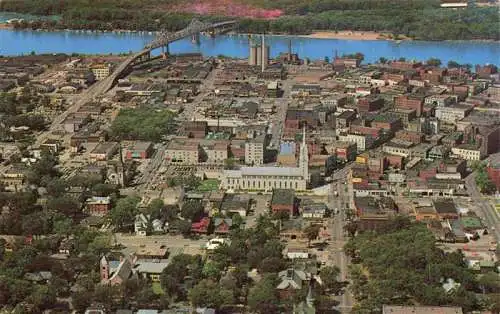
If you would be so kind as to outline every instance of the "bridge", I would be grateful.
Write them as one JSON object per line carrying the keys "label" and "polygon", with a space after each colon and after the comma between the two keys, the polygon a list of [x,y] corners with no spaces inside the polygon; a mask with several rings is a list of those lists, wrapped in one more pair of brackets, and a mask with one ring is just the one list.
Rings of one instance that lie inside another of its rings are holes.
{"label": "bridge", "polygon": [[149,60],[151,51],[163,47],[168,47],[168,44],[189,36],[193,36],[193,40],[199,41],[199,34],[205,32],[212,36],[232,29],[239,23],[235,20],[215,23],[204,23],[194,18],[187,27],[181,30],[172,33],[165,31],[161,31],[159,35],[151,42],[145,46],[142,50],[131,55],[125,60],[106,78],[92,85],[85,93],[81,94],[77,101],[63,113],[53,120],[49,129],[49,132],[45,132],[38,137],[36,143],[38,145],[45,141],[50,132],[61,128],[61,123],[71,114],[76,112],[84,105],[110,90],[118,80],[119,78],[123,77],[131,66],[138,62]]}
{"label": "bridge", "polygon": [[204,23],[194,18],[187,27],[176,32],[170,33],[162,30],[159,35],[151,42],[144,47],[144,49],[130,56],[115,69],[114,72],[105,79],[100,82],[102,86],[98,91],[104,93],[111,89],[116,81],[120,78],[127,69],[137,61],[141,61],[150,57],[150,52],[158,48],[167,47],[171,43],[186,37],[193,36],[193,40],[199,42],[199,34],[203,32],[208,32],[210,35],[215,36],[215,34],[229,30],[235,27],[238,22],[234,20],[215,23]]}

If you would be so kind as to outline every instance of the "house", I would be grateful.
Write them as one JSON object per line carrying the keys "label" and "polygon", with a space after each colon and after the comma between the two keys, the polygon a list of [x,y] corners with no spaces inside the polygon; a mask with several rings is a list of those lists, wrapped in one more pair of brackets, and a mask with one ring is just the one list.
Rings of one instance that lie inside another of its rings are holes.
{"label": "house", "polygon": [[137,276],[147,279],[151,280],[153,282],[160,282],[160,276],[164,269],[168,266],[169,262],[165,259],[160,260],[152,260],[154,261],[146,260],[137,260],[133,267],[133,271],[139,275]]}
{"label": "house", "polygon": [[220,208],[221,211],[226,214],[238,214],[242,217],[246,217],[249,209],[250,209],[250,203],[251,199],[248,195],[240,194],[226,194],[223,199]]}
{"label": "house", "polygon": [[382,310],[382,314],[462,314],[463,312],[460,307],[436,306],[413,306],[387,305],[383,305]]}
{"label": "house", "polygon": [[292,246],[294,247],[287,247],[285,250],[285,254],[286,258],[294,260],[295,259],[308,259],[309,257],[309,249],[306,247]]}
{"label": "house", "polygon": [[107,314],[107,312],[104,306],[102,305],[94,305],[90,307],[89,307],[85,310],[84,314]]}
{"label": "house", "polygon": [[290,220],[285,220],[281,221],[280,226],[280,237],[281,239],[286,241],[291,240],[305,240],[306,236],[303,231],[303,227],[304,225],[302,220],[300,219],[288,219]]}
{"label": "house", "polygon": [[323,203],[307,203],[303,205],[301,205],[301,214],[302,218],[309,219],[322,219],[326,216],[327,210],[327,206]]}
{"label": "house", "polygon": [[111,199],[108,195],[108,197],[99,197],[95,196],[86,200],[86,207],[87,211],[90,215],[97,216],[105,216],[111,209]]}
{"label": "house", "polygon": [[207,217],[203,217],[199,222],[192,223],[191,231],[194,233],[201,234],[206,234],[208,233],[208,229],[210,225],[211,219]]}
{"label": "house", "polygon": [[100,261],[100,266],[101,282],[113,285],[117,285],[121,284],[133,276],[133,263],[130,259],[125,257],[121,257],[120,260],[113,260],[105,256],[103,256]]}
{"label": "house", "polygon": [[273,189],[271,201],[271,211],[274,213],[282,212],[280,213],[289,213],[290,217],[294,215],[296,206],[295,190],[291,189]]}
{"label": "house", "polygon": [[217,234],[228,234],[232,226],[232,219],[228,218],[215,218],[214,221],[214,233]]}
{"label": "house", "polygon": [[304,271],[293,269],[295,268],[289,268],[289,269],[279,272],[278,276],[280,281],[276,288],[278,292],[280,299],[287,299],[295,295],[296,292],[300,291],[303,287],[307,287],[308,283],[311,279],[311,274]]}
{"label": "house", "polygon": [[38,272],[31,272],[25,273],[24,278],[24,279],[32,282],[33,283],[41,284],[48,283],[49,281],[52,277],[52,273],[49,271],[40,271]]}
{"label": "house", "polygon": [[162,233],[168,231],[168,222],[164,222],[158,219],[151,220],[151,216],[141,213],[136,216],[134,223],[134,231],[137,235],[146,236],[149,228],[151,232]]}

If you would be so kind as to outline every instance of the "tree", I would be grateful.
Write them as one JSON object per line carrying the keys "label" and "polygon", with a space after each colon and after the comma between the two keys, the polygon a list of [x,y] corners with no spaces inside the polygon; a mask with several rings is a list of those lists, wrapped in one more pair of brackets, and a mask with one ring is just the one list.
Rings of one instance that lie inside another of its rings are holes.
{"label": "tree", "polygon": [[330,63],[330,60],[328,56],[325,56],[324,59],[325,64],[326,63]]}
{"label": "tree", "polygon": [[173,297],[183,293],[183,289],[180,286],[184,279],[189,273],[189,267],[194,261],[195,257],[185,254],[181,254],[175,256],[172,261],[162,272],[160,276],[160,280],[162,288],[166,295]]}
{"label": "tree", "polygon": [[483,290],[483,292],[492,293],[500,293],[500,283],[499,274],[498,274],[494,272],[489,272],[484,274],[479,278],[479,282],[478,282],[480,286]]}
{"label": "tree", "polygon": [[386,64],[388,61],[388,59],[384,57],[380,57],[379,59],[379,63],[384,64]]}
{"label": "tree", "polygon": [[190,235],[191,233],[191,224],[189,221],[185,220],[179,220],[181,219],[174,221],[172,224],[172,228],[174,228],[178,230],[182,235],[186,237]]}
{"label": "tree", "polygon": [[224,169],[231,170],[236,168],[236,162],[234,158],[229,158],[224,160]]}
{"label": "tree", "polygon": [[118,229],[122,229],[127,226],[133,223],[136,216],[138,212],[137,205],[141,199],[134,196],[128,196],[118,200],[116,204],[112,209],[110,213],[111,219],[113,223]]}
{"label": "tree", "polygon": [[49,198],[48,202],[47,203],[47,208],[54,211],[58,212],[67,216],[74,216],[79,213],[81,212],[81,208],[79,204],[78,204],[76,200],[68,196],[60,196],[62,197]]}
{"label": "tree", "polygon": [[354,237],[356,233],[357,229],[357,223],[353,221],[350,221],[343,227],[345,231],[347,231],[350,237]]}
{"label": "tree", "polygon": [[165,205],[162,199],[153,199],[148,205],[146,209],[146,213],[150,215],[154,218],[160,218],[161,212],[164,210],[165,206]]}
{"label": "tree", "polygon": [[92,292],[88,291],[80,291],[82,292],[77,292],[72,294],[71,298],[72,300],[72,304],[75,310],[79,312],[79,313],[83,313],[91,304],[93,297]]}
{"label": "tree", "polygon": [[436,58],[431,58],[426,61],[427,65],[438,67],[439,66],[442,64],[441,60]]}
{"label": "tree", "polygon": [[279,301],[276,288],[278,282],[275,276],[266,276],[254,286],[249,290],[248,299],[248,305],[252,311],[263,314],[266,313],[279,313]]}
{"label": "tree", "polygon": [[201,202],[194,200],[189,200],[185,202],[184,202],[182,206],[181,212],[181,216],[186,219],[188,219],[191,221],[199,221],[203,215],[203,207]]}
{"label": "tree", "polygon": [[59,235],[68,236],[71,234],[72,230],[73,223],[72,219],[68,218],[64,216],[61,215],[59,216],[54,217],[53,228],[53,232]]}
{"label": "tree", "polygon": [[231,216],[232,222],[232,228],[239,228],[243,225],[244,221],[244,219],[237,213],[236,213]]}
{"label": "tree", "polygon": [[32,293],[29,297],[27,301],[34,306],[37,312],[42,312],[47,309],[52,308],[56,302],[56,294],[54,290],[49,287],[51,286],[45,286],[41,285],[36,287]]}
{"label": "tree", "polygon": [[189,291],[188,297],[191,303],[195,307],[208,307],[218,309],[224,304],[232,304],[234,301],[234,293],[231,291],[226,289],[222,289],[217,283],[211,280],[206,279],[202,280]]}
{"label": "tree", "polygon": [[118,195],[119,191],[117,186],[113,184],[103,183],[98,183],[92,186],[92,193],[96,196],[104,197],[114,195]]}
{"label": "tree", "polygon": [[223,270],[221,266],[217,263],[213,261],[208,261],[204,264],[202,272],[203,276],[209,279],[218,280]]}
{"label": "tree", "polygon": [[308,240],[308,245],[310,246],[311,241],[317,239],[319,235],[320,227],[321,226],[315,225],[309,225],[304,229],[304,233],[305,233]]}
{"label": "tree", "polygon": [[[5,239],[1,238],[0,239],[0,262],[4,260],[3,259],[5,252],[6,244],[7,244]],[[1,305],[1,301],[0,303]]]}
{"label": "tree", "polygon": [[323,285],[324,289],[331,292],[331,293],[335,293],[339,291],[341,288],[341,284],[337,279],[340,273],[340,269],[337,267],[333,266],[327,266],[320,269],[320,277],[323,283]]}
{"label": "tree", "polygon": [[280,257],[271,256],[263,259],[260,263],[258,268],[260,272],[265,273],[277,273],[281,271],[285,268],[286,268],[286,262]]}

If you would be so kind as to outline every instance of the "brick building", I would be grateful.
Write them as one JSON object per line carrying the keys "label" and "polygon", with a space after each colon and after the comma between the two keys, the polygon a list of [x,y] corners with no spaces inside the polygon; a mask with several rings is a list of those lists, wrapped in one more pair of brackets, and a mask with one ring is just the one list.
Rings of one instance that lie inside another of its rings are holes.
{"label": "brick building", "polygon": [[358,102],[357,107],[359,112],[370,112],[379,110],[383,107],[384,103],[384,99],[380,97],[372,95],[364,97],[358,99]]}
{"label": "brick building", "polygon": [[499,190],[500,192],[500,162],[496,162],[498,163],[489,163],[487,167],[487,170],[488,176],[490,179],[495,185],[498,191]]}
{"label": "brick building", "polygon": [[377,115],[373,121],[372,122],[372,127],[380,129],[382,129],[394,132],[403,128],[403,125],[401,119],[393,115],[389,114],[384,114],[382,115]]}
{"label": "brick building", "polygon": [[273,191],[270,205],[272,213],[277,213],[281,212],[284,213],[288,213],[292,217],[295,213],[297,208],[297,204],[295,196],[295,191],[292,189],[273,189]]}
{"label": "brick building", "polygon": [[395,133],[395,137],[396,139],[400,139],[411,142],[414,144],[418,144],[422,142],[424,138],[423,134],[419,132],[415,132],[404,130],[400,130]]}
{"label": "brick building", "polygon": [[186,136],[194,138],[203,138],[207,135],[208,131],[208,123],[205,121],[186,121],[188,122],[184,122],[184,127],[186,135]]}
{"label": "brick building", "polygon": [[417,117],[420,117],[423,111],[423,107],[424,103],[423,99],[419,98],[410,97],[405,95],[406,96],[398,96],[394,98],[395,106],[396,108],[405,109],[414,109],[416,112]]}

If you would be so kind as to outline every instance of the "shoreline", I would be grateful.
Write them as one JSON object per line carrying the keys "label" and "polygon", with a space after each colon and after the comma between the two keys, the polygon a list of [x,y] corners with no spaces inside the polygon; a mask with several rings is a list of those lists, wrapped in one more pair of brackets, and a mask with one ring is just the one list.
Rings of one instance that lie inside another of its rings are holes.
{"label": "shoreline", "polygon": [[333,39],[356,40],[391,40],[395,41],[408,40],[412,40],[414,39],[401,35],[397,38],[393,38],[392,34],[388,33],[369,31],[351,31],[347,30],[337,31],[327,31],[319,30],[307,35],[298,35],[298,37],[310,38],[317,39]]}
{"label": "shoreline", "polygon": [[[267,36],[284,37],[292,37],[314,39],[335,39],[342,40],[365,41],[393,41],[398,43],[402,41],[410,41],[449,42],[462,42],[466,41],[475,42],[486,42],[499,43],[500,40],[488,39],[456,39],[434,40],[427,40],[415,39],[402,35],[398,35],[398,38],[393,38],[393,34],[384,32],[366,31],[356,31],[344,30],[340,31],[316,30],[309,34],[280,34],[268,33]],[[13,25],[4,22],[0,24],[0,30],[13,30],[20,31],[43,32],[64,32],[87,33],[103,33],[126,34],[142,34],[155,35],[161,31],[135,30],[126,30],[122,29],[110,30],[73,29],[49,29],[45,28],[35,29],[27,28],[19,29],[15,29]],[[260,35],[255,33],[238,33],[230,32],[227,34],[244,35]]]}

